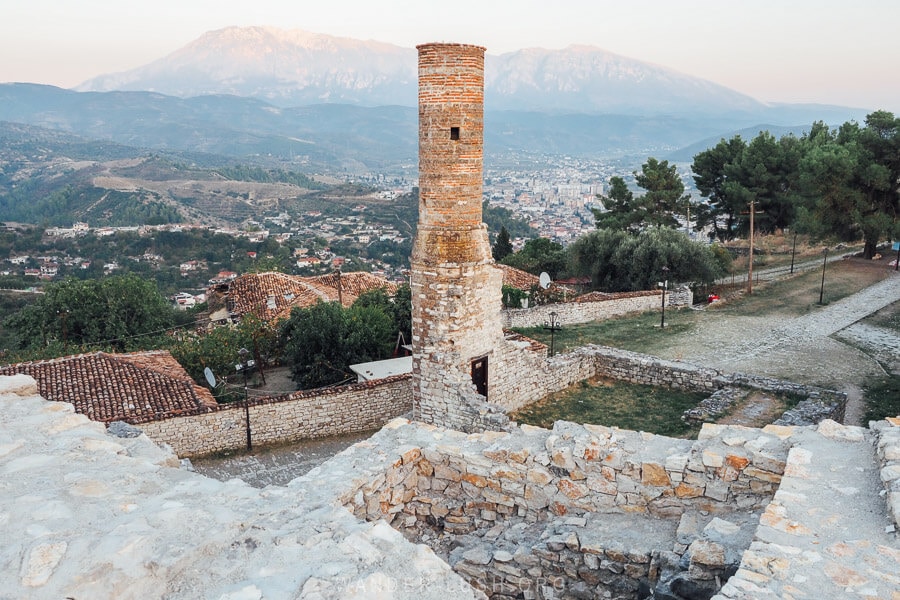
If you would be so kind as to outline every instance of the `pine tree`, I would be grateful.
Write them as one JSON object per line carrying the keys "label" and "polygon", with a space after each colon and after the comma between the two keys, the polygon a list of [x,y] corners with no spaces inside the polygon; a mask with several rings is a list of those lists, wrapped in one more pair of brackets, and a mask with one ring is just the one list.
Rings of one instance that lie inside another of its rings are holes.
{"label": "pine tree", "polygon": [[502,226],[492,249],[492,254],[495,261],[500,261],[508,255],[513,253],[513,249],[509,234],[505,226]]}

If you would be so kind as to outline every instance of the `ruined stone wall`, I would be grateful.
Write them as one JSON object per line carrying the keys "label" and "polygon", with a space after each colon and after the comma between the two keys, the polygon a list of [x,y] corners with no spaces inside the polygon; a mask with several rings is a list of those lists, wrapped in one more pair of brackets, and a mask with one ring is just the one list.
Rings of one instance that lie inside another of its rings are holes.
{"label": "ruined stone wall", "polygon": [[609,347],[592,345],[579,350],[590,354],[596,358],[596,375],[603,377],[640,384],[663,386],[694,391],[707,391],[711,393],[725,385],[719,371],[684,363],[669,361],[642,354]]}
{"label": "ruined stone wall", "polygon": [[512,412],[586,379],[594,378],[596,371],[596,363],[592,356],[582,353],[567,353],[548,358],[546,348],[542,346],[537,349],[523,348],[521,343],[507,341],[494,349],[494,368],[491,375],[492,403],[499,405],[507,412]]}
{"label": "ruined stone wall", "polygon": [[[558,422],[552,431],[525,426],[508,433],[487,433],[462,439],[452,435],[434,446],[406,446],[388,470],[344,497],[348,506],[358,517],[370,520],[384,519],[403,532],[432,546],[455,570],[490,597],[538,597],[635,598],[641,584],[658,581],[665,551],[689,558],[695,575],[707,568],[713,580],[725,565],[725,547],[700,538],[700,531],[714,516],[740,512],[738,519],[752,528],[740,538],[747,545],[759,512],[769,503],[782,477],[790,444],[783,438],[790,428],[766,430],[707,426],[695,442],[595,426]],[[737,531],[741,526],[717,521],[721,530]],[[736,564],[740,550],[728,549],[730,563]]]}
{"label": "ruined stone wall", "polygon": [[[549,321],[549,313],[556,312],[563,327],[569,324],[577,324],[609,319],[614,317],[632,313],[661,310],[661,291],[648,291],[623,294],[610,294],[609,298],[587,302],[568,302],[543,305],[520,309],[503,309],[504,328],[538,327]],[[668,291],[666,298],[666,306],[673,308],[691,306],[694,297],[689,287]]]}
{"label": "ruined stone wall", "polygon": [[[415,522],[441,519],[444,532],[466,533],[514,515],[534,522],[556,516],[611,512],[648,515],[669,519],[694,509],[712,513],[763,508],[770,500],[783,474],[788,445],[774,433],[766,435],[751,429],[707,425],[696,442],[599,426],[557,422],[552,431],[523,425],[512,433],[485,433],[477,440],[470,440],[464,447],[448,444],[433,448],[411,449],[388,472],[363,486],[353,511],[369,519],[385,518],[411,527]],[[490,443],[503,438],[502,446]]]}
{"label": "ruined stone wall", "polygon": [[[412,391],[409,375],[400,375],[376,381],[314,391],[303,391],[284,397],[251,399],[249,409],[252,443],[256,445],[276,444],[374,430],[392,419],[409,412],[412,408]],[[140,428],[154,441],[168,444],[181,457],[196,457],[225,451],[245,449],[246,445],[246,413],[242,404],[225,404],[215,411],[198,415],[184,416],[141,424]]]}

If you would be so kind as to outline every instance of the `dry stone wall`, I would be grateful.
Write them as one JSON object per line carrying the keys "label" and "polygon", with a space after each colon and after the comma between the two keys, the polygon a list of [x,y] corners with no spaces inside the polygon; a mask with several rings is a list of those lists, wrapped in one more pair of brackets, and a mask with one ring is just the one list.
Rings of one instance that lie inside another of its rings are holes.
{"label": "dry stone wall", "polygon": [[[601,300],[586,302],[570,302],[549,304],[520,309],[504,309],[503,314],[504,328],[521,328],[541,326],[550,320],[550,312],[556,312],[562,325],[586,323],[599,320],[603,320],[631,313],[659,310],[661,306],[661,291],[645,291],[632,293],[612,294]],[[666,298],[666,306],[673,308],[691,306],[694,297],[689,287],[685,287],[668,291]]]}
{"label": "dry stone wall", "polygon": [[[409,375],[398,375],[381,380],[322,390],[296,392],[288,396],[251,399],[249,405],[251,437],[254,445],[276,444],[374,430],[392,419],[409,412],[412,408],[412,391]],[[140,429],[156,442],[168,444],[180,457],[194,457],[246,448],[246,412],[243,404],[227,404],[214,411],[197,415],[185,416],[141,424]]]}
{"label": "dry stone wall", "polygon": [[[773,496],[784,471],[789,444],[777,433],[737,427],[706,426],[697,441],[681,440],[602,427],[558,422],[552,431],[526,426],[504,433],[490,433],[451,439],[425,447],[405,447],[389,469],[348,496],[348,506],[358,517],[373,520],[384,519],[409,536],[429,544],[463,576],[490,597],[549,598],[566,594],[587,598],[636,598],[641,587],[658,581],[661,567],[687,556],[711,580],[726,568],[725,554],[735,566],[750,534],[738,535],[742,549],[709,540],[694,544],[714,515],[742,515],[736,524],[718,526],[733,534],[755,519]],[[664,555],[675,552],[679,559]]]}

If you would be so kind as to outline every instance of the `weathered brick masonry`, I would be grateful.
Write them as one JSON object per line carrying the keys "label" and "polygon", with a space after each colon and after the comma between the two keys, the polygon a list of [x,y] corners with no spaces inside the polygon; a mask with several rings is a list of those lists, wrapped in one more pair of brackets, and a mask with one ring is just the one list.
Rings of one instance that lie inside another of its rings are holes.
{"label": "weathered brick masonry", "polygon": [[413,384],[416,419],[466,430],[484,428],[478,422],[487,417],[483,401],[475,391],[473,369],[484,374],[484,382],[494,369],[493,353],[496,346],[503,343],[500,293],[502,274],[494,268],[487,232],[482,220],[484,47],[456,44],[429,44],[419,46],[419,169],[420,196],[418,230],[411,257]]}

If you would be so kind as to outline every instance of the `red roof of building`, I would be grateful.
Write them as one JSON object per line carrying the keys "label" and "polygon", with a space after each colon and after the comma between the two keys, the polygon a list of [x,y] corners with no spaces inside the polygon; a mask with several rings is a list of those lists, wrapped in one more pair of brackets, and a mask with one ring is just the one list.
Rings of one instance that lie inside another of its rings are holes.
{"label": "red roof of building", "polygon": [[[349,306],[346,299],[348,292],[354,299],[366,292],[376,289],[384,289],[390,296],[396,292],[397,284],[371,273],[359,271],[361,272],[349,272],[340,274],[340,285],[345,306]],[[338,290],[338,274],[334,272],[328,274],[312,277],[303,278],[304,281],[324,285],[334,290]]]}
{"label": "red roof of building", "polygon": [[397,285],[385,279],[366,272],[356,272],[342,273],[340,277],[341,294],[338,293],[338,278],[336,273],[314,277],[299,277],[276,272],[254,274],[245,274],[230,282],[227,293],[227,300],[230,314],[238,318],[250,312],[266,320],[274,320],[287,318],[294,307],[309,307],[320,301],[338,301],[339,295],[343,306],[350,307],[363,292],[382,287],[391,295],[395,292]]}
{"label": "red roof of building", "polygon": [[539,277],[525,271],[500,263],[495,263],[495,266],[503,271],[503,285],[513,287],[528,292],[533,288],[539,286]]}
{"label": "red roof of building", "polygon": [[0,368],[0,375],[27,374],[36,380],[41,396],[49,400],[72,403],[77,412],[99,422],[123,421],[136,424],[182,415],[203,413],[218,406],[210,391],[196,384],[167,350],[122,354],[112,354],[101,352],[71,356],[50,360],[19,363]]}

